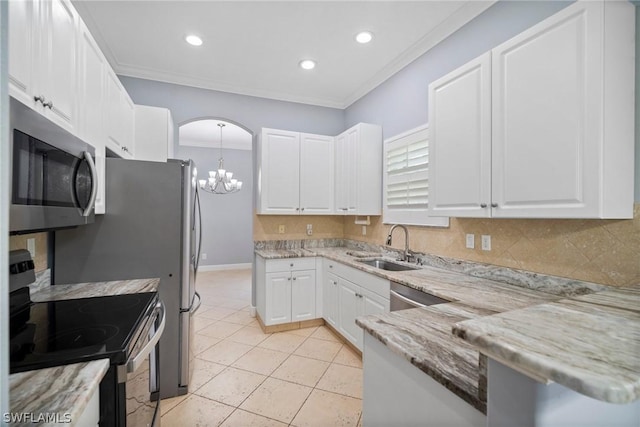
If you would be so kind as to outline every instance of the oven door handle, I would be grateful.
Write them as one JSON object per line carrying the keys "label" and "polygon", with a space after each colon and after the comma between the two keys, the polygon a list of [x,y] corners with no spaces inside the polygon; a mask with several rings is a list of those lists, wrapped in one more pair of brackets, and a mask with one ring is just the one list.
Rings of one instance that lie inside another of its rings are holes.
{"label": "oven door handle", "polygon": [[91,173],[92,181],[92,187],[89,201],[87,207],[83,210],[82,215],[84,217],[89,216],[92,209],[96,200],[98,187],[98,183],[97,181],[98,177],[96,167],[93,158],[89,152],[85,151],[84,153],[84,157],[89,167]]}
{"label": "oven door handle", "polygon": [[396,298],[412,306],[419,308],[426,307],[426,305],[420,303],[408,298],[393,290],[391,290],[390,293],[391,298]]}
{"label": "oven door handle", "polygon": [[160,311],[160,324],[154,334],[149,341],[140,351],[136,356],[127,361],[127,373],[131,373],[137,370],[142,363],[151,352],[160,339],[164,330],[166,322],[165,307],[162,301],[159,301],[155,307]]}

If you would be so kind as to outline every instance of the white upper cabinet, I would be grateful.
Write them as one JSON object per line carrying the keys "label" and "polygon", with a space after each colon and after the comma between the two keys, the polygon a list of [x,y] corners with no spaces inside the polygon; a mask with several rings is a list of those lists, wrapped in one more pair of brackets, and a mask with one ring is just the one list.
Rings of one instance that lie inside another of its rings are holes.
{"label": "white upper cabinet", "polygon": [[261,135],[258,146],[258,157],[260,161],[259,170],[259,214],[299,214],[300,160],[300,133],[271,129],[263,129]]}
{"label": "white upper cabinet", "polygon": [[300,205],[301,213],[308,214],[334,214],[334,137],[302,133],[300,139]]}
{"label": "white upper cabinet", "polygon": [[95,147],[95,160],[98,177],[98,191],[96,196],[95,209],[95,214],[104,214],[106,210],[105,199],[105,180],[106,134],[103,119],[103,112],[105,104],[105,77],[106,71],[109,66],[98,46],[84,23],[80,22],[79,53],[79,68],[78,73],[79,79],[78,102],[80,107],[78,111],[78,136]]}
{"label": "white upper cabinet", "polygon": [[429,158],[429,214],[435,216],[489,216],[490,210],[486,208],[491,196],[491,54],[487,53],[439,79],[433,82],[429,87],[429,119],[431,135]]}
{"label": "white upper cabinet", "polygon": [[258,146],[258,157],[260,161],[259,174],[259,214],[333,214],[333,183],[334,167],[333,163],[334,143],[332,137],[271,129],[263,129]]}
{"label": "white upper cabinet", "polygon": [[9,36],[10,56],[9,60],[10,94],[20,101],[33,108],[67,130],[74,132],[77,125],[77,98],[78,14],[68,0],[50,0],[48,1],[13,1],[9,3]]}
{"label": "white upper cabinet", "polygon": [[173,120],[170,110],[165,108],[139,105],[135,105],[135,156],[137,160],[166,162],[168,158],[173,158],[174,128]]}
{"label": "white upper cabinet", "polygon": [[107,141],[106,146],[117,155],[129,159],[134,157],[135,112],[135,107],[128,94],[113,71],[108,69],[105,77],[106,105],[104,110],[105,116],[105,124],[107,136]]}
{"label": "white upper cabinet", "polygon": [[[635,15],[633,5],[619,1],[607,2],[579,1],[492,50],[490,67],[485,56],[430,85],[430,117],[432,133],[431,200],[429,212],[434,215],[548,218],[631,218],[633,214],[634,90]],[[491,95],[489,103],[484,95],[487,87],[485,70],[491,70]],[[486,137],[487,117],[490,117],[490,138]],[[490,173],[487,173],[487,153],[490,153]]]}
{"label": "white upper cabinet", "polygon": [[336,204],[335,208],[337,213],[355,215],[380,215],[382,211],[382,128],[377,125],[361,123],[336,136],[335,162],[336,166],[335,195]]}

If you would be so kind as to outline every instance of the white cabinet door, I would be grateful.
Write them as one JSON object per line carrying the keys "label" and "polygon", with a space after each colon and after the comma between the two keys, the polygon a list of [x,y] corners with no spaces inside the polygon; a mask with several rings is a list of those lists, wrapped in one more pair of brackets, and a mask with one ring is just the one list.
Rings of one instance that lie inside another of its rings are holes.
{"label": "white cabinet door", "polygon": [[48,1],[9,1],[9,72],[10,94],[25,104],[36,110],[70,132],[75,133],[77,124],[77,54],[78,16],[71,3],[65,0],[52,0]]}
{"label": "white cabinet door", "polygon": [[259,214],[299,214],[299,185],[300,179],[299,172],[300,154],[299,147],[300,133],[263,128],[259,145],[260,157],[259,179],[260,183],[259,192]]}
{"label": "white cabinet door", "polygon": [[302,214],[329,214],[334,213],[334,137],[302,133],[300,137],[300,186],[299,191],[300,209]]}
{"label": "white cabinet door", "polygon": [[487,53],[428,85],[429,86],[429,116],[430,138],[429,167],[429,216],[490,217],[491,191],[491,54]]}
{"label": "white cabinet door", "polygon": [[315,270],[307,270],[305,271],[296,271],[292,273],[291,292],[291,321],[295,322],[298,321],[308,320],[316,318],[316,274]]}
{"label": "white cabinet door", "polygon": [[135,105],[135,158],[139,160],[165,162],[172,156],[174,133],[173,121],[170,110],[158,107],[139,105]]}
{"label": "white cabinet door", "polygon": [[276,273],[267,273],[265,283],[266,314],[264,319],[265,325],[271,325],[291,322],[291,273],[287,272],[280,272]]}
{"label": "white cabinet door", "polygon": [[338,324],[339,312],[338,282],[338,277],[331,273],[326,272],[325,274],[323,294],[323,318],[332,326],[337,329],[339,328]]}
{"label": "white cabinet door", "polygon": [[105,199],[105,153],[106,133],[103,121],[103,110],[105,106],[105,71],[108,65],[101,52],[90,33],[84,24],[80,22],[79,57],[79,95],[78,100],[79,104],[78,113],[78,133],[82,139],[94,146],[95,150],[95,161],[98,177],[98,191],[96,196],[95,209],[95,214],[104,214],[106,210]]}
{"label": "white cabinet door", "polygon": [[105,124],[107,136],[107,141],[106,146],[117,155],[126,158],[133,158],[133,152],[132,146],[134,137],[134,120],[135,114],[134,105],[113,71],[109,70],[106,73],[105,92],[106,90]]}
{"label": "white cabinet door", "polygon": [[390,310],[390,300],[382,297],[374,293],[363,290],[362,292],[363,298],[363,315],[370,315],[388,313]]}
{"label": "white cabinet door", "polygon": [[382,210],[382,131],[380,126],[361,123],[336,136],[335,160],[336,164],[336,182],[335,187],[336,213],[348,215],[380,215]]}
{"label": "white cabinet door", "polygon": [[[578,2],[493,50],[493,181],[492,196],[494,217],[571,217],[598,216],[601,158],[610,154],[601,150],[600,142],[602,138],[604,93],[601,87],[604,80],[604,39],[603,34],[604,2],[596,2],[586,5]],[[623,21],[618,21],[617,25],[624,25]]]}
{"label": "white cabinet door", "polygon": [[8,3],[9,15],[8,43],[9,51],[9,84],[10,94],[25,104],[35,108],[33,81],[35,71],[34,60],[35,51],[37,47],[36,40],[37,34],[35,29],[38,3],[31,1],[12,1]]}
{"label": "white cabinet door", "polygon": [[77,73],[78,66],[77,59],[77,38],[78,32],[77,23],[78,17],[77,13],[69,1],[63,0],[40,1],[41,20],[40,25],[40,46],[37,72],[38,74],[36,92],[40,92],[45,98],[45,114],[61,126],[73,132],[78,123],[76,114],[78,102]]}
{"label": "white cabinet door", "polygon": [[361,328],[355,323],[355,319],[362,313],[362,302],[361,298],[360,287],[346,280],[341,278],[338,280],[339,298],[339,330],[345,338],[352,342],[357,348],[362,349],[363,332]]}

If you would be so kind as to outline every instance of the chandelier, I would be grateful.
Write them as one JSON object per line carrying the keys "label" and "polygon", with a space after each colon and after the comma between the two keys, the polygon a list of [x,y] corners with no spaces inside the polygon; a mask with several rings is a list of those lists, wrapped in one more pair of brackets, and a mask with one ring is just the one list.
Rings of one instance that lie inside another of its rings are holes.
{"label": "chandelier", "polygon": [[233,173],[229,172],[224,169],[224,160],[222,154],[222,128],[226,125],[223,123],[218,123],[217,125],[220,129],[220,157],[218,160],[218,171],[209,171],[209,176],[208,180],[203,179],[198,181],[200,188],[205,191],[216,194],[231,194],[240,191],[242,187],[242,182],[233,177]]}

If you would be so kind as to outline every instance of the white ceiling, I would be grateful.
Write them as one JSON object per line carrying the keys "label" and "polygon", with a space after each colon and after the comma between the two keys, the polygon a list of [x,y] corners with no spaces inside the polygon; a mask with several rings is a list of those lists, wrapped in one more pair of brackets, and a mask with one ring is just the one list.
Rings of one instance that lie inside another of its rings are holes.
{"label": "white ceiling", "polygon": [[[196,1],[103,1],[75,0],[74,4],[117,74],[150,79],[236,93],[344,109],[491,5],[493,1]],[[355,33],[363,30],[374,32],[374,40],[365,46],[354,42]],[[188,32],[199,35],[205,42],[201,47],[190,46],[183,39]],[[299,69],[298,64],[303,57],[317,60],[317,67],[310,71]]]}
{"label": "white ceiling", "polygon": [[[192,121],[179,127],[179,145],[219,149],[222,135],[222,148],[227,149],[252,150],[252,135],[242,128],[232,123],[210,119]],[[225,125],[222,130],[222,134],[217,124],[224,123]]]}

